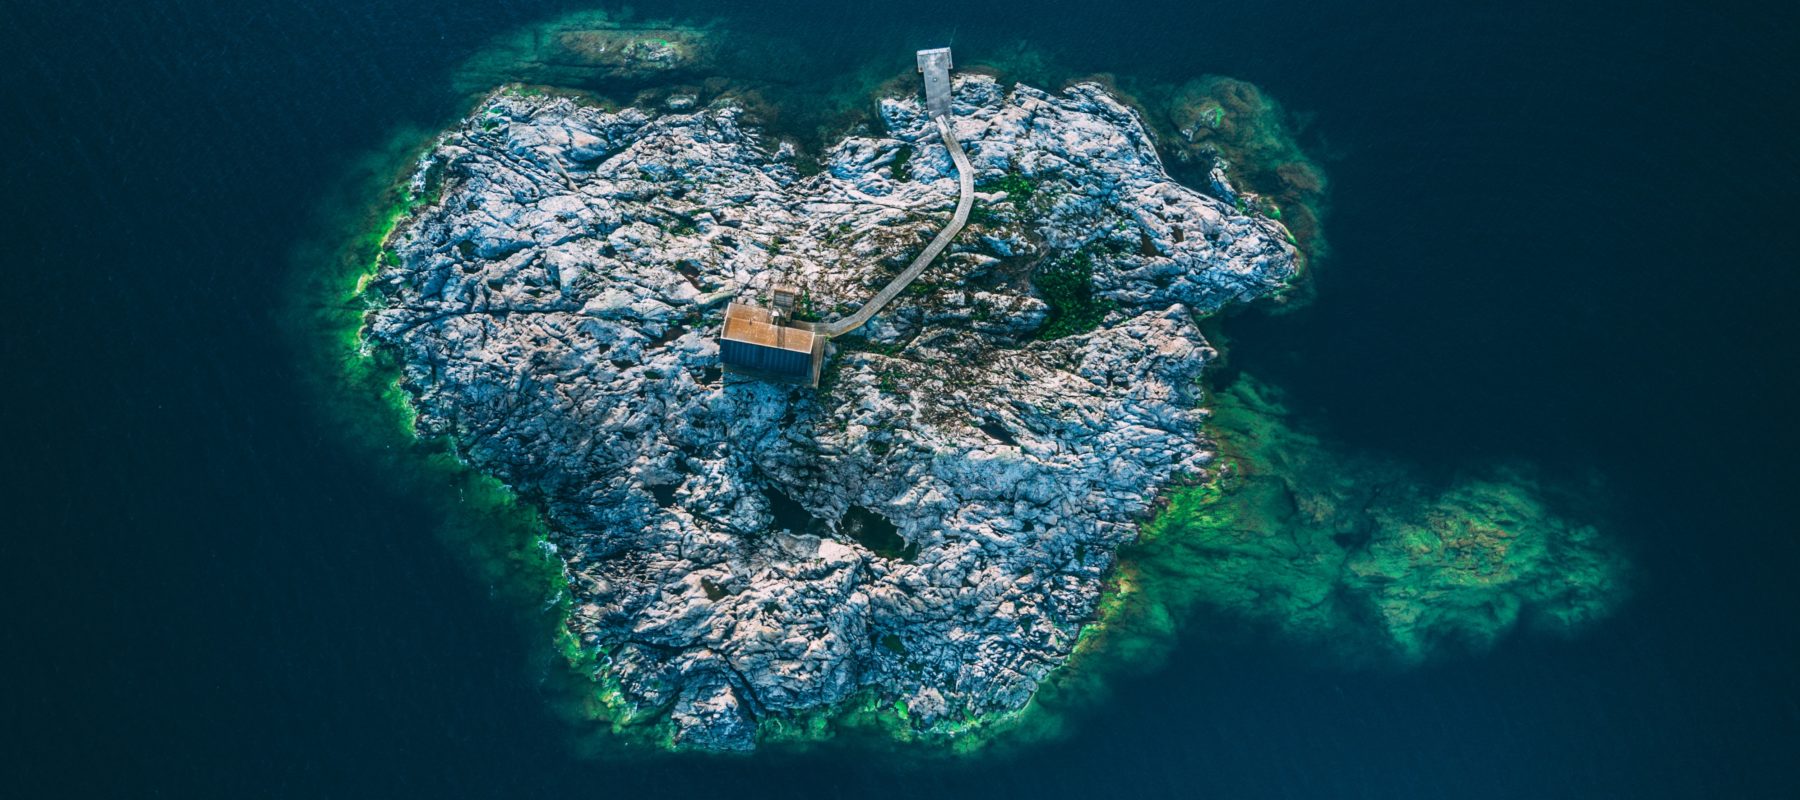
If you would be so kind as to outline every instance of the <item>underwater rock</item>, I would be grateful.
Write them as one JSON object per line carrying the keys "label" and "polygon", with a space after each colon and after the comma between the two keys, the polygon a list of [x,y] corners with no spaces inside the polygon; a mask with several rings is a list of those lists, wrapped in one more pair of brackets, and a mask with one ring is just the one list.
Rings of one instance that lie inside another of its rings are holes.
{"label": "underwater rock", "polygon": [[[723,296],[761,293],[777,281],[805,287],[800,310],[831,318],[862,303],[933,235],[956,200],[955,169],[915,98],[883,100],[884,134],[848,138],[824,154],[820,173],[804,177],[727,102],[690,111],[598,108],[571,97],[497,91],[423,158],[413,184],[426,201],[401,220],[370,283],[366,342],[398,360],[421,437],[448,436],[465,462],[541,503],[572,601],[567,625],[612,724],[688,749],[750,749],[768,728],[872,697],[921,736],[1021,709],[1094,618],[1105,576],[1168,482],[1205,471],[1214,455],[1201,434],[1196,379],[1214,354],[1194,324],[1198,316],[1282,290],[1295,274],[1297,253],[1278,224],[1178,185],[1168,177],[1137,114],[1091,83],[1055,94],[968,76],[955,83],[954,126],[977,171],[980,212],[950,251],[857,338],[841,340],[818,392],[720,375],[715,341]],[[1051,269],[1061,288],[1040,298],[1032,282]]]}
{"label": "underwater rock", "polygon": [[668,24],[622,22],[597,12],[581,12],[508,34],[493,41],[459,71],[453,81],[460,91],[484,91],[500,83],[515,82],[556,86],[626,86],[646,84],[707,73],[717,61],[714,37],[703,27]]}
{"label": "underwater rock", "polygon": [[1353,661],[1417,662],[1446,651],[1484,650],[1519,626],[1568,633],[1607,614],[1624,594],[1623,558],[1594,527],[1562,516],[1545,504],[1543,487],[1523,468],[1504,468],[1443,481],[1425,481],[1415,469],[1370,456],[1345,453],[1296,427],[1267,387],[1244,375],[1215,399],[1212,425],[1226,454],[1214,482],[1172,492],[1169,506],[1144,531],[1146,546],[1176,549],[1155,555],[1163,596],[1186,595],[1212,610],[1264,621],[1295,636],[1325,645]]}
{"label": "underwater rock", "polygon": [[[1317,219],[1326,196],[1325,176],[1306,158],[1294,140],[1288,115],[1252,83],[1221,76],[1209,76],[1179,85],[1169,95],[1164,108],[1164,122],[1173,133],[1172,146],[1178,159],[1212,165],[1211,181],[1216,193],[1242,208],[1252,209],[1279,218],[1313,256],[1322,253],[1324,245]],[[1233,168],[1246,170],[1245,174],[1227,177]]]}

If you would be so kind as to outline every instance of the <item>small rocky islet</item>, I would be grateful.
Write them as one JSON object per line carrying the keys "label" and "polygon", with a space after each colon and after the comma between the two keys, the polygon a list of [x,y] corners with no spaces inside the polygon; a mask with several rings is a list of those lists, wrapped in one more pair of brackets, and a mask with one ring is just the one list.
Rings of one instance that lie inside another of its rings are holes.
{"label": "small rocky islet", "polygon": [[[1203,193],[1170,178],[1140,112],[1098,82],[1050,92],[977,74],[956,78],[951,122],[977,173],[976,214],[948,252],[858,335],[836,341],[818,390],[746,379],[721,371],[716,337],[726,301],[762,298],[778,283],[802,287],[802,314],[840,317],[883,286],[943,224],[957,198],[956,171],[917,97],[880,98],[878,123],[825,148],[814,171],[790,145],[762,132],[735,101],[669,93],[653,105],[614,107],[575,94],[511,86],[490,93],[417,162],[407,206],[363,282],[362,350],[395,364],[418,437],[448,441],[467,468],[501,481],[543,514],[544,548],[560,567],[567,655],[589,687],[588,711],[622,735],[681,750],[745,751],[770,742],[830,738],[834,724],[857,716],[904,740],[967,742],[1006,729],[1062,667],[1142,625],[1147,604],[1199,602],[1256,618],[1282,614],[1261,604],[1303,578],[1347,607],[1304,632],[1367,624],[1356,593],[1393,615],[1460,593],[1481,609],[1570,606],[1573,621],[1597,615],[1613,594],[1601,548],[1534,520],[1490,519],[1503,540],[1540,541],[1518,552],[1578,551],[1603,573],[1579,598],[1551,590],[1562,561],[1540,557],[1514,568],[1505,548],[1483,550],[1525,581],[1441,579],[1426,594],[1371,590],[1406,585],[1432,548],[1414,528],[1362,537],[1394,575],[1370,577],[1351,555],[1328,556],[1365,580],[1345,588],[1293,564],[1319,563],[1328,554],[1208,538],[1222,519],[1242,538],[1233,486],[1253,452],[1222,458],[1199,378],[1216,356],[1198,322],[1223,308],[1285,293],[1302,273],[1303,255],[1272,202],[1231,186],[1231,165],[1219,160]],[[1181,551],[1180,591],[1148,592],[1138,565],[1119,563],[1122,546],[1150,552],[1173,541],[1219,544]],[[1202,112],[1186,142],[1230,128]],[[1435,642],[1434,617],[1416,622],[1416,642]]]}

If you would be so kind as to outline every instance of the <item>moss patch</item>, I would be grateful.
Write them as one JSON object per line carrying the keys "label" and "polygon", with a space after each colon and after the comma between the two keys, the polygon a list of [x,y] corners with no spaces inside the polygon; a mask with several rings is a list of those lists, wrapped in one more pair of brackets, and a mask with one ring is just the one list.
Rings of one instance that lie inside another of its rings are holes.
{"label": "moss patch", "polygon": [[905,182],[911,180],[910,161],[914,153],[913,147],[909,144],[902,144],[897,150],[890,168],[893,180],[897,182]]}
{"label": "moss patch", "polygon": [[1048,340],[1094,331],[1117,304],[1094,294],[1092,254],[1082,250],[1041,265],[1033,275],[1032,282],[1038,294],[1050,307],[1050,312],[1036,338]]}
{"label": "moss patch", "polygon": [[1036,182],[1015,170],[1006,173],[997,179],[982,182],[979,188],[985,192],[1006,192],[1007,200],[1017,208],[1023,209],[1037,192]]}

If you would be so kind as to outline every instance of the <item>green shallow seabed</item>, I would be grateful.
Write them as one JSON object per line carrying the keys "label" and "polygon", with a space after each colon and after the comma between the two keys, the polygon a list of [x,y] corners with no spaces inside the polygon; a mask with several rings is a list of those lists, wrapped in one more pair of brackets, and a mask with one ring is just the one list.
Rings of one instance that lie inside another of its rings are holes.
{"label": "green shallow seabed", "polygon": [[1222,455],[1205,482],[1168,492],[1166,508],[1141,531],[1135,557],[1144,592],[1184,613],[1191,605],[1265,624],[1333,652],[1350,663],[1412,665],[1438,655],[1480,652],[1520,626],[1552,633],[1572,633],[1609,613],[1625,594],[1624,558],[1593,524],[1558,513],[1531,467],[1511,464],[1444,478],[1428,477],[1417,467],[1362,453],[1345,452],[1296,423],[1269,387],[1244,374],[1213,396],[1210,428]]}
{"label": "green shallow seabed", "polygon": [[[1340,451],[1293,425],[1269,388],[1243,376],[1215,395],[1209,430],[1223,454],[1212,470],[1165,492],[1166,504],[1125,551],[1070,660],[1047,680],[1024,710],[917,729],[903,703],[867,692],[840,706],[760,723],[761,750],[793,754],[823,747],[892,754],[895,765],[975,753],[1000,754],[1067,733],[1075,721],[1105,704],[1108,685],[1161,664],[1182,629],[1219,616],[1250,620],[1327,648],[1349,663],[1416,663],[1440,653],[1479,651],[1520,625],[1565,633],[1605,614],[1622,596],[1621,560],[1593,528],[1567,521],[1547,509],[1527,468],[1510,468],[1430,487],[1407,467]],[[571,599],[536,502],[463,465],[449,440],[419,441],[394,356],[367,347],[360,331],[371,303],[362,286],[380,267],[388,237],[406,216],[434,202],[433,180],[408,180],[435,133],[407,129],[348,172],[341,189],[322,202],[314,239],[296,252],[296,301],[285,316],[330,424],[371,458],[402,494],[427,500],[448,544],[468,557],[474,576],[521,610],[525,634],[545,660],[533,664],[580,732],[576,749],[598,756],[654,756],[675,748],[661,709],[631,708],[605,670],[605,652],[579,646],[565,626]],[[773,88],[708,72],[754,56],[720,44],[717,26],[668,23],[619,23],[580,13],[499,38],[458,75],[459,91],[481,92],[498,83],[568,83],[603,102],[655,104],[676,91],[742,101],[776,133],[815,147],[868,120],[871,95],[916,88],[878,63],[815,86]],[[1304,252],[1315,256],[1325,248],[1317,223],[1325,196],[1325,180],[1301,154],[1285,114],[1250,84],[1214,76],[1172,86],[1101,76],[1139,106],[1179,178],[1199,186],[1214,155],[1229,160],[1237,187],[1265,198],[1255,209],[1286,223]],[[1020,46],[971,67],[1049,84],[1059,72],[1040,53]]]}

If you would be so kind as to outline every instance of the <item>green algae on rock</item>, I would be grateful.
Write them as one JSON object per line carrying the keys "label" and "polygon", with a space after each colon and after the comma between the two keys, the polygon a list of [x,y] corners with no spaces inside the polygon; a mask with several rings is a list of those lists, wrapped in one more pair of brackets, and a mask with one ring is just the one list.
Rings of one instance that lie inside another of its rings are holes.
{"label": "green algae on rock", "polygon": [[718,59],[718,46],[706,26],[665,21],[636,21],[616,18],[604,12],[587,11],[573,13],[544,23],[515,30],[494,39],[459,70],[452,81],[458,92],[484,92],[499,84],[514,83],[572,88],[641,87],[710,75]]}
{"label": "green algae on rock", "polygon": [[948,742],[954,754],[1007,750],[1069,735],[1078,720],[1104,706],[1112,687],[1161,668],[1184,629],[1225,621],[1265,625],[1350,667],[1408,667],[1430,659],[1478,654],[1518,628],[1568,635],[1607,616],[1627,595],[1628,563],[1615,545],[1594,527],[1560,515],[1543,499],[1544,489],[1525,467],[1502,467],[1437,488],[1426,484],[1413,467],[1343,450],[1304,429],[1276,399],[1278,391],[1242,373],[1227,388],[1210,396],[1207,433],[1221,455],[1207,470],[1165,489],[1165,505],[1120,552],[1094,616],[1068,658],[1018,713],[978,720],[964,737]]}
{"label": "green algae on rock", "polygon": [[449,502],[438,508],[437,532],[457,550],[470,555],[469,565],[478,577],[496,587],[500,595],[537,609],[567,602],[559,570],[543,548],[544,527],[535,507],[500,481],[467,468],[444,441],[420,438],[412,402],[400,384],[401,365],[387,353],[366,347],[362,332],[369,305],[366,282],[394,257],[387,246],[397,226],[421,208],[439,200],[442,171],[419,170],[419,161],[437,134],[409,126],[395,131],[382,145],[351,165],[335,180],[309,226],[313,230],[292,253],[294,285],[279,320],[293,342],[322,416],[352,445],[381,466],[380,473],[401,494]]}

